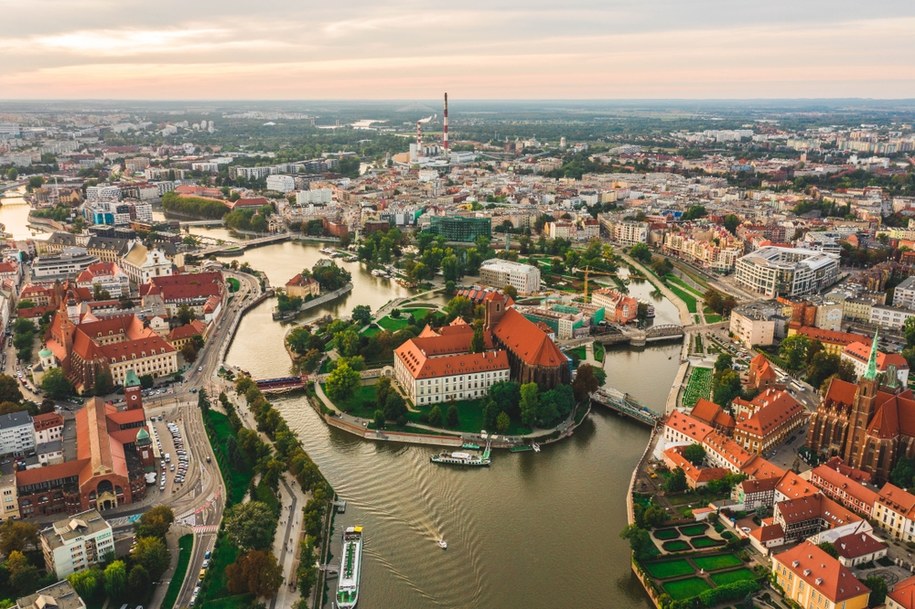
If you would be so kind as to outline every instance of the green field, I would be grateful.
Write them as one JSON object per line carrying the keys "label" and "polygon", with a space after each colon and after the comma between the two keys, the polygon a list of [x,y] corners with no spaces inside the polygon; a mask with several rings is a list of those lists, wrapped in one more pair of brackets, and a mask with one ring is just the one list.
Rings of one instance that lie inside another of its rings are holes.
{"label": "green field", "polygon": [[229,292],[232,293],[237,292],[240,288],[240,284],[239,280],[233,277],[226,278],[226,282],[229,287]]}
{"label": "green field", "polygon": [[718,323],[722,321],[722,317],[720,315],[712,313],[713,314],[705,314],[704,316],[707,324],[711,324]]}
{"label": "green field", "polygon": [[180,537],[178,542],[179,552],[175,571],[170,582],[162,603],[162,609],[171,609],[176,601],[184,580],[189,562],[193,543],[193,534],[187,534]]}
{"label": "green field", "polygon": [[669,284],[668,287],[678,298],[684,302],[689,312],[695,314],[697,311],[697,303],[696,299],[692,294],[692,293],[685,290],[674,284]]}
{"label": "green field", "polygon": [[[446,429],[470,433],[478,433],[485,428],[483,413],[484,400],[482,399],[452,402],[458,408],[458,425],[451,427],[443,424],[442,429]],[[428,413],[434,405],[415,406],[416,411],[409,411],[406,416],[409,422],[422,424],[421,417],[423,413]],[[522,435],[531,433],[531,429],[513,419],[506,433],[510,435]],[[444,419],[450,406],[451,402],[437,404]]]}
{"label": "green field", "polygon": [[685,541],[681,540],[674,540],[662,543],[662,548],[666,551],[670,552],[674,552],[683,551],[691,549],[690,544]]}
{"label": "green field", "polygon": [[721,555],[693,557],[693,563],[699,568],[708,571],[715,571],[731,567],[742,565],[743,563],[738,557],[732,554],[725,554]]}
{"label": "green field", "polygon": [[710,574],[710,578],[716,586],[722,586],[736,582],[746,580],[750,580],[755,579],[756,575],[753,571],[747,568],[741,568],[733,570]]}
{"label": "green field", "polygon": [[208,434],[213,433],[209,438],[227,489],[226,494],[227,507],[242,502],[247,492],[254,474],[251,469],[243,470],[231,467],[226,450],[227,440],[235,435],[227,416],[213,410],[208,410],[203,414]]}
{"label": "green field", "polygon": [[708,527],[706,524],[696,524],[692,525],[683,526],[679,527],[679,531],[684,535],[691,537],[695,537],[701,535],[705,533]]}
{"label": "green field", "polygon": [[361,334],[370,338],[375,336],[379,334],[382,330],[376,325],[373,324],[368,326],[363,330],[362,330]]}
{"label": "green field", "polygon": [[586,356],[586,351],[584,346],[580,346],[572,349],[566,352],[569,356],[578,361],[584,361]]}
{"label": "green field", "polygon": [[692,408],[700,398],[708,399],[710,395],[712,379],[712,369],[708,368],[692,367],[690,372],[686,387],[684,391],[682,402],[684,407],[688,408]]}
{"label": "green field", "polygon": [[662,587],[667,594],[674,600],[681,600],[694,597],[711,588],[704,580],[698,577],[688,577],[690,578],[663,583]]}
{"label": "green field", "polygon": [[686,559],[675,559],[673,560],[666,560],[648,563],[644,565],[645,569],[652,577],[660,579],[667,579],[695,573],[694,569]]}
{"label": "green field", "polygon": [[[371,385],[359,385],[351,397],[341,400],[332,400],[339,409],[351,415],[370,419],[374,417],[374,412],[376,409],[377,396],[374,383]],[[326,392],[326,385],[322,383],[322,389]]]}
{"label": "green field", "polygon": [[699,537],[695,537],[690,540],[690,542],[694,548],[699,549],[709,548],[724,545],[723,541],[713,539],[706,536],[701,536]]}
{"label": "green field", "polygon": [[376,323],[382,328],[391,332],[396,332],[407,327],[409,324],[407,316],[402,314],[400,318],[397,319],[387,316],[377,320]]}
{"label": "green field", "polygon": [[660,529],[653,532],[654,537],[660,540],[669,540],[678,538],[680,536],[680,532],[674,528],[669,528],[665,529]]}
{"label": "green field", "polygon": [[201,609],[248,609],[253,606],[251,601],[253,600],[251,595],[237,595],[221,598],[207,602],[202,605],[200,605]]}

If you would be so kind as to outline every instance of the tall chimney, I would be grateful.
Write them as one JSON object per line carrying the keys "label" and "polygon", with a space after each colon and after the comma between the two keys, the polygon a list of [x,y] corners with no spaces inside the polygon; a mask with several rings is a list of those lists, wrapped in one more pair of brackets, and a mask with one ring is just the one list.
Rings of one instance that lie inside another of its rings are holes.
{"label": "tall chimney", "polygon": [[446,91],[444,94],[444,103],[443,126],[443,147],[445,155],[447,156],[449,151],[448,132],[448,95]]}

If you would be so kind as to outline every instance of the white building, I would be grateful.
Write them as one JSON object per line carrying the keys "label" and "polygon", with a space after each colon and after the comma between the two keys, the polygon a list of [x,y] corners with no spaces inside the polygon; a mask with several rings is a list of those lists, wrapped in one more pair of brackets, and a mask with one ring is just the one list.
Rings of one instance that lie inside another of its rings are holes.
{"label": "white building", "polygon": [[0,523],[9,519],[18,519],[20,515],[18,503],[18,491],[15,473],[11,462],[2,465],[2,472],[0,472]]}
{"label": "white building", "polygon": [[806,249],[766,246],[737,260],[735,274],[737,282],[743,287],[769,297],[784,296],[790,298],[819,291],[835,282],[838,278],[839,258],[835,255]]}
{"label": "white building", "polygon": [[114,557],[115,548],[112,528],[96,509],[83,512],[53,523],[51,527],[42,531],[40,535],[43,554],[48,572],[52,572],[62,579],[73,573],[102,562],[108,556]]}
{"label": "white building", "polygon": [[89,266],[100,261],[97,257],[88,254],[85,248],[72,247],[67,248],[58,255],[44,255],[34,260],[32,267],[32,276],[36,279],[55,279],[75,276]]}
{"label": "white building", "polygon": [[426,330],[419,337],[407,341],[395,350],[394,373],[397,381],[410,401],[419,406],[450,401],[477,399],[485,396],[493,384],[509,380],[510,368],[507,351],[488,349],[478,353],[470,353],[471,340],[474,332],[473,328],[461,320],[437,331]]}
{"label": "white building", "polygon": [[269,175],[266,179],[266,189],[286,193],[295,190],[295,181],[293,177],[288,175]]}
{"label": "white building", "polygon": [[107,291],[113,299],[117,299],[130,294],[129,276],[117,264],[108,262],[99,262],[90,265],[77,276],[77,286],[93,290],[97,284],[100,290]]}
{"label": "white building", "polygon": [[777,319],[774,305],[767,303],[749,303],[731,310],[729,330],[733,336],[748,348],[755,346],[768,346],[775,343]]}
{"label": "white building", "polygon": [[901,282],[895,289],[893,295],[893,306],[900,308],[911,309],[915,309],[915,276],[910,276]]}
{"label": "white building", "polygon": [[[841,359],[848,362],[853,366],[856,378],[860,379],[865,373],[870,355],[871,345],[860,342],[854,342],[844,347],[840,355]],[[901,387],[906,387],[909,375],[909,368],[907,360],[900,353],[886,353],[877,351],[877,371],[886,374],[891,366],[895,369],[898,382]]]}
{"label": "white building", "polygon": [[86,609],[86,605],[68,581],[63,580],[39,590],[30,595],[17,599],[15,607],[19,609]]}
{"label": "white building", "polygon": [[633,245],[637,243],[644,243],[648,242],[649,226],[647,222],[623,220],[619,221],[608,220],[606,216],[601,215],[601,224],[608,233],[611,240],[624,245]]}
{"label": "white building", "polygon": [[870,323],[885,328],[893,330],[901,330],[908,318],[915,317],[915,310],[899,308],[894,306],[880,305],[875,305],[871,309]]}
{"label": "white building", "polygon": [[34,427],[30,416],[27,411],[18,411],[0,415],[0,455],[20,455],[35,449],[35,440]]}
{"label": "white building", "polygon": [[89,202],[97,202],[101,201],[110,202],[115,202],[120,200],[121,196],[121,191],[118,186],[108,185],[101,185],[97,186],[89,186],[86,190],[86,200]]}
{"label": "white building", "polygon": [[296,192],[296,202],[298,205],[321,204],[329,204],[332,202],[333,192],[331,189],[325,188],[315,189],[305,191]]}
{"label": "white building", "polygon": [[140,240],[133,242],[121,260],[121,268],[134,283],[138,285],[148,283],[151,278],[172,275],[172,265],[171,261],[164,252],[158,249],[147,249]]}
{"label": "white building", "polygon": [[480,267],[480,280],[483,284],[499,288],[510,285],[522,294],[529,294],[540,290],[540,271],[538,267],[521,263],[499,259],[490,259],[482,263]]}

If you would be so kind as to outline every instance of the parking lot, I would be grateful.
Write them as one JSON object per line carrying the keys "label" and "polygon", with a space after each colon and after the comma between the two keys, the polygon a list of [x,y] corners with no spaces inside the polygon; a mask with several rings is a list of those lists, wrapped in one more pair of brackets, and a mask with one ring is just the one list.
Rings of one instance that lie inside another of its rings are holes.
{"label": "parking lot", "polygon": [[152,418],[153,422],[152,440],[159,458],[156,484],[160,492],[166,495],[172,494],[181,489],[187,480],[190,466],[190,454],[186,447],[183,426],[178,422],[167,420],[160,416]]}

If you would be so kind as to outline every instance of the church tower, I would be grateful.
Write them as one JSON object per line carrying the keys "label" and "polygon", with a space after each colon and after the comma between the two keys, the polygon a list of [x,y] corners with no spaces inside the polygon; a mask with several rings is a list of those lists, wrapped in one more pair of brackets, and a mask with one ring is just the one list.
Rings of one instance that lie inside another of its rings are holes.
{"label": "church tower", "polygon": [[133,369],[128,369],[125,376],[124,387],[125,402],[127,410],[141,409],[143,405],[142,403],[141,382]]}
{"label": "church tower", "polygon": [[849,419],[849,431],[842,457],[844,461],[853,467],[861,468],[865,443],[864,438],[869,423],[874,413],[874,408],[878,387],[877,374],[877,356],[878,334],[875,332],[867,365],[865,372],[859,381]]}

